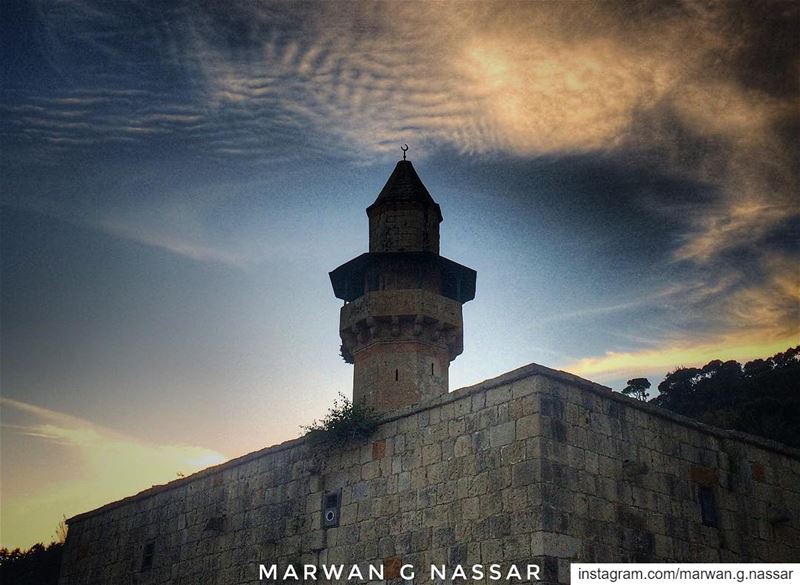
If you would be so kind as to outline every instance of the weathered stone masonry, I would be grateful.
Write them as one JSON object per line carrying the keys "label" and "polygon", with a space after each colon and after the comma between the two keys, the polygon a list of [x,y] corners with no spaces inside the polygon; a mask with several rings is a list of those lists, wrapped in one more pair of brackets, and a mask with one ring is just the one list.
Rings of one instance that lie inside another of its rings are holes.
{"label": "weathered stone masonry", "polygon": [[800,559],[800,453],[768,441],[714,429],[611,392],[608,388],[534,364],[474,386],[448,393],[448,367],[463,350],[462,305],[475,296],[476,271],[439,256],[440,210],[408,161],[402,160],[369,209],[370,251],[340,266],[330,274],[336,296],[344,301],[339,318],[343,358],[354,365],[354,397],[381,412],[382,423],[368,442],[332,452],[312,448],[300,439],[266,449],[70,519],[61,575],[61,584],[241,584],[258,582],[258,565],[331,565],[384,565],[386,581],[395,580],[401,564],[417,568],[416,582],[427,582],[430,565],[541,564],[545,583],[567,582],[570,561],[788,561]]}
{"label": "weathered stone masonry", "polygon": [[[435,402],[388,414],[368,442],[321,456],[299,439],[265,449],[70,519],[61,584],[187,583],[256,583],[258,563],[386,563],[388,579],[401,561],[418,567],[417,582],[426,582],[428,564],[539,562],[548,582],[568,582],[569,561],[796,561],[800,556],[800,453],[755,437],[718,430],[625,397],[574,376],[532,364],[495,379],[442,396]],[[322,494],[341,489],[340,526],[322,530]],[[701,490],[709,505],[701,509]]]}

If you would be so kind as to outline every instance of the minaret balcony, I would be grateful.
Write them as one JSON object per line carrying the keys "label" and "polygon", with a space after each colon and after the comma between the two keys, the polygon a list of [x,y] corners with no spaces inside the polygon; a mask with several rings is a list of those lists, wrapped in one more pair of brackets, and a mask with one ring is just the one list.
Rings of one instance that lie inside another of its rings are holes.
{"label": "minaret balcony", "polygon": [[340,313],[340,333],[346,357],[376,342],[414,342],[447,348],[451,361],[463,351],[463,331],[462,306],[460,302],[429,291],[417,289],[405,290],[394,290],[372,291],[343,306]]}

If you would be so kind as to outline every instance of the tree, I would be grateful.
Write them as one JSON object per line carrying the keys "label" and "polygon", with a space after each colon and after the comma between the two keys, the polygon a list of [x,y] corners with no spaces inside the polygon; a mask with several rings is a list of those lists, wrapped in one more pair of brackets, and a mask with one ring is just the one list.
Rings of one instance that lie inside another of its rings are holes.
{"label": "tree", "polygon": [[794,347],[768,358],[751,360],[743,366],[735,361],[713,360],[701,368],[679,368],[667,374],[664,380],[658,385],[659,395],[652,399],[651,403],[714,426],[741,431],[762,436],[795,447],[800,447],[800,347]]}
{"label": "tree", "polygon": [[46,546],[41,543],[34,544],[27,550],[23,551],[18,548],[11,550],[7,548],[0,549],[0,582],[4,585],[54,585],[58,584],[63,548],[67,533],[66,517],[64,517],[57,526],[55,535],[57,540]]}
{"label": "tree", "polygon": [[651,386],[650,381],[646,378],[635,378],[627,381],[627,386],[622,391],[624,395],[643,401],[647,401],[649,394],[647,391]]}
{"label": "tree", "polygon": [[64,544],[66,540],[68,531],[68,526],[66,522],[66,516],[62,516],[62,520],[58,523],[55,534],[55,543]]}
{"label": "tree", "polygon": [[25,551],[18,549],[10,550],[6,548],[0,549],[0,583],[11,585],[56,585],[58,581],[63,544],[54,542],[45,547],[40,543],[35,544]]}

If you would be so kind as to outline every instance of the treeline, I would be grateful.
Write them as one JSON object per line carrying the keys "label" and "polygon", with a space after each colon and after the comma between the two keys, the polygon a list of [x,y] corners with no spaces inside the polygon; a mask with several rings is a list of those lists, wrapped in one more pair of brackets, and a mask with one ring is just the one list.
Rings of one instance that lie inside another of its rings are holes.
{"label": "treeline", "polygon": [[660,394],[648,402],[717,427],[742,431],[777,441],[800,449],[800,345],[765,359],[757,359],[741,365],[738,361],[713,360],[701,368],[679,368],[669,374],[658,386]]}
{"label": "treeline", "polygon": [[63,547],[63,542],[54,542],[46,546],[40,543],[23,552],[19,549],[10,550],[6,548],[0,549],[0,582],[4,585],[56,585],[58,581]]}

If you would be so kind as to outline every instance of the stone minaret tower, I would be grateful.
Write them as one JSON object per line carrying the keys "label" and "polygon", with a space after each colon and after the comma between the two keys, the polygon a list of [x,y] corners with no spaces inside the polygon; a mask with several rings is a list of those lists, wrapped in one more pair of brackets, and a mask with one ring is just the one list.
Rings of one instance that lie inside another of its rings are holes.
{"label": "stone minaret tower", "polygon": [[354,364],[353,400],[364,402],[380,413],[428,401],[448,392],[448,364],[463,351],[462,304],[473,299],[475,294],[476,272],[439,255],[439,225],[442,220],[441,208],[432,198],[411,164],[405,157],[397,165],[375,202],[366,209],[369,220],[369,251],[330,272],[335,295],[346,302],[340,314],[341,353],[346,362]]}

